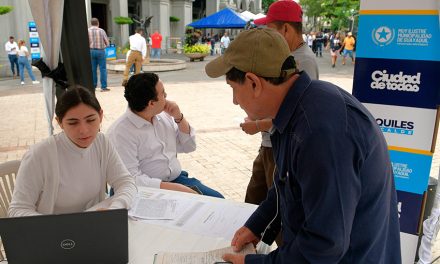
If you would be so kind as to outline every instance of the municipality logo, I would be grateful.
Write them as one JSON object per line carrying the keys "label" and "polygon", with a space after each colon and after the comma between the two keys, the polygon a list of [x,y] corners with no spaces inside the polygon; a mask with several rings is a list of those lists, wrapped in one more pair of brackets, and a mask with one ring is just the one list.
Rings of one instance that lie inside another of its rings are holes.
{"label": "municipality logo", "polygon": [[395,36],[395,30],[390,28],[386,26],[381,26],[378,28],[376,28],[372,30],[372,36],[373,42],[377,45],[381,46],[385,46],[391,43],[393,40]]}

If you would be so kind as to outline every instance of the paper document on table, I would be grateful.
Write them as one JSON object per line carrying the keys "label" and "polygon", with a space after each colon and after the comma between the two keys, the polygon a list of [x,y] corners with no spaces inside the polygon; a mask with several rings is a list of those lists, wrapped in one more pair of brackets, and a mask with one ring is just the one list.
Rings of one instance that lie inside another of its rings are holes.
{"label": "paper document on table", "polygon": [[162,220],[170,219],[174,219],[176,216],[176,208],[177,200],[166,199],[150,198],[145,198],[138,196],[134,201],[130,210],[128,214],[133,217],[145,219],[164,219]]}
{"label": "paper document on table", "polygon": [[231,203],[226,206],[222,203],[216,202],[216,198],[209,201],[203,201],[171,193],[154,193],[139,191],[139,197],[148,197],[149,199],[176,200],[174,218],[169,220],[159,219],[151,219],[142,218],[141,220],[149,223],[187,231],[192,233],[214,237],[220,237],[231,240],[236,230],[242,226],[253,212],[257,206],[250,206],[249,204]]}
{"label": "paper document on table", "polygon": [[183,252],[185,253],[177,252],[167,252],[159,253],[155,255],[154,264],[213,264],[216,262],[223,262],[222,255],[229,253],[236,254],[255,254],[256,252],[253,244],[248,244],[239,252],[234,252],[232,247],[227,247],[205,252]]}

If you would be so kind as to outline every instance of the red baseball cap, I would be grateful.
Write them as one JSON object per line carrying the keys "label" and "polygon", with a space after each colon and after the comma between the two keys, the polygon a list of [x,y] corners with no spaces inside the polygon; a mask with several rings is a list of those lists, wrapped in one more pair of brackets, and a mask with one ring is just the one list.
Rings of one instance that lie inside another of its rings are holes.
{"label": "red baseball cap", "polygon": [[279,0],[279,1],[272,3],[269,7],[266,17],[254,20],[254,24],[259,25],[265,25],[274,21],[293,22],[302,22],[302,10],[299,4],[292,0]]}

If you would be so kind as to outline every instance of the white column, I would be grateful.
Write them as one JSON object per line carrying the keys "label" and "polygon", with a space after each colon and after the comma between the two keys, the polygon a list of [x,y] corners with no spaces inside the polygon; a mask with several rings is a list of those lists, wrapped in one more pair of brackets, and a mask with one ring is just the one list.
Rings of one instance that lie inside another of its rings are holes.
{"label": "white column", "polygon": [[121,0],[123,1],[115,0],[111,0],[109,3],[109,14],[111,17],[110,21],[109,19],[109,24],[111,24],[112,31],[117,45],[121,46],[125,44],[128,40],[129,34],[128,25],[120,25],[116,24],[113,20],[113,17],[120,16],[128,17],[128,5],[127,0]]}
{"label": "white column", "polygon": [[152,13],[154,17],[153,17],[150,29],[153,34],[156,30],[162,35],[163,39],[162,44],[162,49],[166,48],[167,39],[170,35],[170,23],[169,19],[170,15],[170,1],[168,0],[152,0]]}
{"label": "white column", "polygon": [[185,29],[186,25],[192,22],[192,2],[189,0],[176,0],[172,2],[171,9],[171,15],[179,18],[181,20],[178,22],[170,22],[171,26],[169,26],[174,28],[175,32],[170,32],[174,34],[172,37],[183,37],[185,33]]}
{"label": "white column", "polygon": [[206,3],[206,16],[208,16],[219,11],[219,4],[220,0],[207,0]]}
{"label": "white column", "polygon": [[85,0],[86,13],[87,21],[87,25],[90,25],[91,17],[91,0]]}

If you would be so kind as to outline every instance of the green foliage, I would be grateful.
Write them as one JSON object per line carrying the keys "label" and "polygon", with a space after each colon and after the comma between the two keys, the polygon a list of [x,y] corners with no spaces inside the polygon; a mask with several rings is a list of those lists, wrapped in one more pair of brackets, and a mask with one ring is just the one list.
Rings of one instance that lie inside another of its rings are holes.
{"label": "green foliage", "polygon": [[170,16],[170,22],[179,22],[180,20],[180,18],[174,16]]}
{"label": "green foliage", "polygon": [[198,29],[194,29],[193,27],[186,27],[185,36],[185,45],[191,46],[197,43],[202,35],[202,31]]}
{"label": "green foliage", "polygon": [[330,22],[332,30],[345,29],[349,29],[351,21],[358,14],[360,5],[360,0],[300,0],[300,4],[304,11],[306,16],[315,18],[320,17],[324,21]]}
{"label": "green foliage", "polygon": [[130,48],[129,42],[126,42],[125,45],[121,46],[123,47],[119,46],[117,47],[116,52],[118,54],[126,54]]}
{"label": "green foliage", "polygon": [[277,0],[263,0],[262,3],[262,7],[264,11],[264,13],[267,13],[269,7],[272,3],[276,1]]}
{"label": "green foliage", "polygon": [[128,24],[132,24],[134,23],[132,19],[128,17],[118,16],[116,17],[113,18],[113,19],[115,23],[121,25]]}
{"label": "green foliage", "polygon": [[184,49],[184,53],[199,53],[206,54],[210,52],[210,46],[206,44],[201,44],[197,43],[199,44],[191,45],[185,44],[183,48]]}
{"label": "green foliage", "polygon": [[12,11],[13,10],[13,6],[0,6],[0,15],[3,15],[8,13]]}

